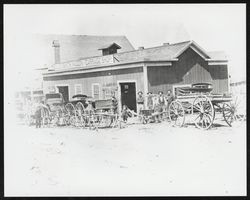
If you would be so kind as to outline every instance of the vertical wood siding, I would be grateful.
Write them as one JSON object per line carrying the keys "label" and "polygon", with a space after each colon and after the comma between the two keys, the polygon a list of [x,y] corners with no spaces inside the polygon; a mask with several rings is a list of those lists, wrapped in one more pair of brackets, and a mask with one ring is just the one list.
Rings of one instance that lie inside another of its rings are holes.
{"label": "vertical wood siding", "polygon": [[119,81],[125,81],[132,80],[136,81],[136,87],[137,91],[142,90],[142,92],[144,88],[143,83],[143,74],[142,67],[137,67],[139,68],[134,68],[118,70],[112,70],[100,72],[88,73],[83,74],[67,75],[48,77],[44,77],[44,90],[46,94],[48,92],[48,88],[49,86],[53,86],[61,84],[69,85],[69,92],[70,100],[72,100],[72,96],[75,95],[75,84],[81,84],[82,86],[82,92],[87,95],[92,96],[92,84],[97,83],[99,83],[101,87],[101,97],[103,96],[102,91],[102,86],[104,86],[107,84],[113,84],[117,85],[118,80]]}
{"label": "vertical wood siding", "polygon": [[178,61],[174,62],[172,66],[160,67],[148,67],[149,91],[156,93],[161,90],[165,93],[167,90],[172,89],[173,84],[174,85],[191,84],[201,82],[209,82],[213,84],[213,93],[221,93],[228,92],[228,76],[227,65],[209,66],[206,61],[195,52],[191,49],[188,49],[180,56]]}

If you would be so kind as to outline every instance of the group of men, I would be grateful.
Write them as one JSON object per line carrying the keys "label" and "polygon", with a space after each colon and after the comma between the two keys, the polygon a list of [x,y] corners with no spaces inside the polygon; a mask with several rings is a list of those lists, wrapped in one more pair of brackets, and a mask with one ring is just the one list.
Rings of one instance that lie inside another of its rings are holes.
{"label": "group of men", "polygon": [[[153,110],[156,112],[161,113],[167,109],[169,105],[174,99],[171,90],[168,90],[167,94],[165,95],[164,96],[162,91],[158,91],[158,95],[155,95],[150,92],[147,93],[146,97],[143,96],[143,92],[138,92],[137,103],[138,114],[140,114],[141,110],[146,109]],[[145,98],[147,98],[147,103],[145,103]]]}

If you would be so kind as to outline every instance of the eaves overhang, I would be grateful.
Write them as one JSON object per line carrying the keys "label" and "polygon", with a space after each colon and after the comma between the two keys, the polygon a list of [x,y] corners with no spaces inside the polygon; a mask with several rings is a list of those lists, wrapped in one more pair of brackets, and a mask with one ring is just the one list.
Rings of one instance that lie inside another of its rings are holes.
{"label": "eaves overhang", "polygon": [[145,65],[148,66],[172,66],[172,62],[175,61],[179,60],[177,59],[172,59],[170,60],[142,60],[134,62],[118,63],[111,64],[107,65],[91,66],[87,67],[78,67],[66,69],[63,69],[59,70],[59,69],[43,73],[43,76],[46,77],[55,76],[66,75],[84,73],[98,72],[102,71],[115,70],[130,68],[141,67]]}

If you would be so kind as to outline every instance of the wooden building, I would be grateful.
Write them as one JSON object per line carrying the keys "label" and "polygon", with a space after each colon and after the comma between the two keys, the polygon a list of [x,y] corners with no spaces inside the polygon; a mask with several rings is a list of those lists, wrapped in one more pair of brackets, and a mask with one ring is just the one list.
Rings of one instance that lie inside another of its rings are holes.
{"label": "wooden building", "polygon": [[62,93],[66,101],[71,99],[73,95],[81,93],[94,97],[96,99],[105,99],[110,98],[112,92],[115,92],[120,106],[125,104],[131,109],[136,110],[136,96],[139,90],[145,94],[149,91],[156,93],[159,91],[166,93],[168,89],[173,90],[177,87],[202,82],[208,82],[213,84],[213,93],[226,93],[229,89],[227,61],[225,55],[221,52],[207,52],[193,41],[186,41],[184,42],[171,44],[165,43],[161,46],[150,48],[145,48],[141,47],[137,50],[121,52],[116,51],[123,47],[118,43],[113,42],[97,49],[102,52],[102,56],[97,56],[85,58],[81,58],[76,60],[52,65],[50,69],[43,74],[43,87],[45,93],[56,91]]}

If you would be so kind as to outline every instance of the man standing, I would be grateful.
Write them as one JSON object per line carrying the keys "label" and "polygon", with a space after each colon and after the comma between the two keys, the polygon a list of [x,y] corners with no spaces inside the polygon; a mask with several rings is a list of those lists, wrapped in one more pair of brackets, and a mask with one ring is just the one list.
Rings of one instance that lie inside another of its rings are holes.
{"label": "man standing", "polygon": [[40,103],[36,105],[35,116],[36,129],[37,128],[41,128],[42,114],[42,102],[40,102]]}
{"label": "man standing", "polygon": [[167,105],[168,103],[167,107],[168,109],[170,104],[174,99],[174,97],[171,91],[172,90],[168,90],[167,95]]}
{"label": "man standing", "polygon": [[118,102],[115,96],[115,94],[113,91],[111,99],[112,100],[112,104],[114,108],[113,109],[114,113],[117,113],[118,103]]}
{"label": "man standing", "polygon": [[156,121],[159,122],[162,120],[162,113],[165,108],[165,99],[163,95],[163,92],[161,91],[158,92],[158,97],[156,107],[156,111],[158,114],[156,117]]}
{"label": "man standing", "polygon": [[138,108],[137,113],[140,114],[140,112],[143,108],[144,110],[144,99],[143,94],[140,90],[138,93],[137,102],[137,110]]}
{"label": "man standing", "polygon": [[147,102],[147,106],[149,110],[152,110],[153,108],[153,97],[152,92],[148,92],[147,95],[148,95],[147,98],[148,98]]}

